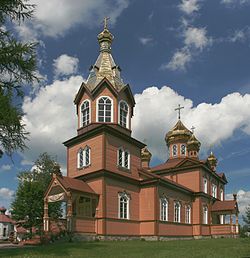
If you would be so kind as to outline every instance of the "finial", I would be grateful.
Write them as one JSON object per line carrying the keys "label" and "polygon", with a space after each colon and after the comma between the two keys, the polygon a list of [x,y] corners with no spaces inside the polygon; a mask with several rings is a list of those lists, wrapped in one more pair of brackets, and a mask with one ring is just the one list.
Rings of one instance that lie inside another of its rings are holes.
{"label": "finial", "polygon": [[194,134],[195,127],[193,125],[191,128],[192,134]]}
{"label": "finial", "polygon": [[110,18],[111,17],[104,17],[103,24],[104,22],[104,29],[107,29],[107,25],[108,21]]}
{"label": "finial", "polygon": [[178,118],[180,121],[181,113],[181,109],[184,109],[184,107],[181,107],[181,105],[179,103],[177,108],[175,108],[175,111],[178,111]]}

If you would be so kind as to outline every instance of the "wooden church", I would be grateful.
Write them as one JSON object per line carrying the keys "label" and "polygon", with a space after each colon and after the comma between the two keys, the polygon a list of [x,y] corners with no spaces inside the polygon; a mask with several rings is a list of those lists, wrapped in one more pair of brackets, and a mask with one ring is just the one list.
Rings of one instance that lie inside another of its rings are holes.
{"label": "wooden church", "polygon": [[153,240],[162,240],[172,238],[193,238],[229,236],[234,237],[238,235],[238,208],[235,194],[234,200],[224,200],[226,180],[224,173],[218,173],[216,169],[217,159],[212,153],[206,160],[199,160],[200,143],[192,132],[179,119],[172,129],[166,135],[165,139],[170,156],[166,162],[154,167],[150,167],[151,154],[145,144],[131,137],[131,121],[135,105],[135,101],[129,85],[124,83],[120,75],[121,69],[115,63],[111,53],[111,45],[114,38],[105,24],[104,29],[98,36],[100,52],[95,64],[91,68],[87,81],[81,85],[74,99],[78,121],[77,135],[63,143],[67,149],[67,176],[61,177],[54,175],[45,195],[44,202],[44,231],[49,233],[52,224],[48,215],[48,202],[65,201],[67,205],[67,230],[101,239],[136,239],[141,238]]}

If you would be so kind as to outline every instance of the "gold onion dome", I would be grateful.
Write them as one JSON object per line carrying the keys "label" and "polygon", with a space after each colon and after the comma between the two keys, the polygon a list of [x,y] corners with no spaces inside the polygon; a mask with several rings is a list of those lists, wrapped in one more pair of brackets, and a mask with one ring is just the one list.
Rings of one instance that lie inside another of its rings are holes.
{"label": "gold onion dome", "polygon": [[207,159],[207,160],[209,164],[213,170],[216,168],[218,160],[217,159],[213,153],[212,150],[208,158]]}
{"label": "gold onion dome", "polygon": [[168,146],[170,146],[170,144],[178,141],[187,142],[191,136],[192,134],[192,132],[185,127],[181,120],[178,120],[178,121],[174,127],[166,134],[165,140]]}
{"label": "gold onion dome", "polygon": [[187,147],[189,151],[197,151],[197,153],[200,149],[201,144],[197,139],[194,134],[192,134],[187,143]]}
{"label": "gold onion dome", "polygon": [[144,161],[150,161],[152,156],[152,155],[149,150],[148,150],[146,146],[145,147],[141,149],[141,160]]}

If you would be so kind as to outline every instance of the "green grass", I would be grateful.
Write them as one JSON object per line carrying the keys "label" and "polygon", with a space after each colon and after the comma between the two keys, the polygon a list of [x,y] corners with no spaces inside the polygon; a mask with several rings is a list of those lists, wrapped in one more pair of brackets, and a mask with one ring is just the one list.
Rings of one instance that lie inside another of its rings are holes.
{"label": "green grass", "polygon": [[220,239],[198,240],[173,241],[161,242],[132,241],[116,242],[90,242],[58,243],[35,247],[29,247],[10,249],[0,249],[0,258],[17,257],[27,258],[66,257],[78,258],[82,257],[93,258],[99,257],[104,258],[121,258],[119,257],[127,258],[131,257],[140,258],[148,258],[146,257],[154,258],[173,257],[177,258],[182,257],[186,258],[191,257],[199,257],[203,258],[206,257],[231,258],[229,257],[235,258],[239,257],[242,258],[250,257],[250,239]]}

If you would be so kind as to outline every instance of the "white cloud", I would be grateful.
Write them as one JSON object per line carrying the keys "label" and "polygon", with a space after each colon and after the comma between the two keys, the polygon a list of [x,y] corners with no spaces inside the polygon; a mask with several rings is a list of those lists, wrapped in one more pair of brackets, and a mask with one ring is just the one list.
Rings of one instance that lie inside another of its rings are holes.
{"label": "white cloud", "polygon": [[236,30],[233,34],[229,39],[229,41],[233,42],[244,41],[246,37],[246,36],[243,30]]}
{"label": "white cloud", "polygon": [[7,171],[11,169],[13,167],[11,165],[5,164],[0,167],[0,171]]}
{"label": "white cloud", "polygon": [[182,0],[181,4],[178,5],[180,6],[178,6],[180,10],[184,12],[185,14],[189,15],[196,11],[198,11],[200,7],[198,3],[200,1],[198,0]]}
{"label": "white cloud", "polygon": [[74,74],[77,72],[78,68],[79,59],[75,57],[69,56],[66,54],[64,54],[53,60],[54,72],[55,76],[57,77],[61,75],[69,75]]}
{"label": "white cloud", "polygon": [[42,35],[53,37],[61,36],[68,31],[78,25],[82,25],[90,27],[100,25],[101,21],[105,15],[111,17],[111,23],[114,24],[124,9],[128,7],[129,3],[129,0],[76,0],[72,1],[64,0],[52,0],[48,1],[38,0],[33,0],[29,2],[36,5],[36,10],[34,14],[34,19],[29,23],[24,26],[24,28],[18,28],[21,30],[21,34],[25,36],[30,36],[32,31],[37,35],[44,34]]}
{"label": "white cloud", "polygon": [[211,41],[212,40],[207,37],[207,32],[205,28],[188,27],[184,32],[184,41],[185,45],[189,47],[189,46],[193,47],[192,46],[201,50],[208,45]]}
{"label": "white cloud", "polygon": [[9,200],[13,197],[14,193],[14,191],[8,188],[3,187],[5,188],[0,188],[0,200]]}
{"label": "white cloud", "polygon": [[[246,210],[246,208],[249,204],[250,206],[250,191],[245,191],[241,189],[237,193],[237,200],[241,216],[242,215],[244,215]],[[226,197],[227,200],[233,200],[233,194],[227,194]]]}
{"label": "white cloud", "polygon": [[168,64],[161,67],[163,69],[167,69],[165,68],[172,70],[185,70],[188,63],[192,60],[192,56],[191,53],[189,49],[184,47],[184,48],[181,49],[176,51]]}
{"label": "white cloud", "polygon": [[150,149],[155,156],[166,161],[167,155],[166,145],[164,139],[166,133],[173,127],[177,120],[177,115],[174,110],[178,104],[180,104],[185,107],[182,117],[182,122],[189,128],[196,126],[195,134],[202,144],[202,148],[203,152],[211,148],[211,146],[219,146],[223,141],[231,138],[237,129],[241,130],[250,135],[250,130],[248,131],[250,127],[250,114],[248,111],[250,108],[250,94],[242,95],[238,93],[233,93],[226,96],[218,103],[212,104],[206,103],[202,103],[195,107],[194,108],[192,100],[186,99],[170,88],[165,86],[160,89],[153,87],[148,88],[141,93],[135,95],[136,104],[135,109],[135,115],[132,122],[133,128],[133,136],[141,140],[146,139]]}
{"label": "white cloud", "polygon": [[29,162],[35,161],[41,153],[46,152],[56,156],[59,163],[63,166],[65,166],[65,162],[66,150],[62,143],[63,142],[76,135],[76,131],[77,127],[75,107],[73,101],[75,95],[84,79],[80,76],[71,76],[70,78],[63,80],[65,81],[56,80],[51,84],[39,89],[36,95],[33,99],[30,97],[25,97],[22,108],[25,114],[24,118],[24,122],[26,125],[26,130],[30,132],[30,141],[27,142],[29,149],[22,154],[26,164]]}
{"label": "white cloud", "polygon": [[149,45],[147,44],[152,43],[153,39],[154,38],[148,37],[140,37],[139,40],[141,43],[141,44],[145,45]]}
{"label": "white cloud", "polygon": [[250,3],[250,0],[221,0],[221,3],[227,5],[227,6],[231,5],[229,6],[236,5],[241,5],[245,4]]}

